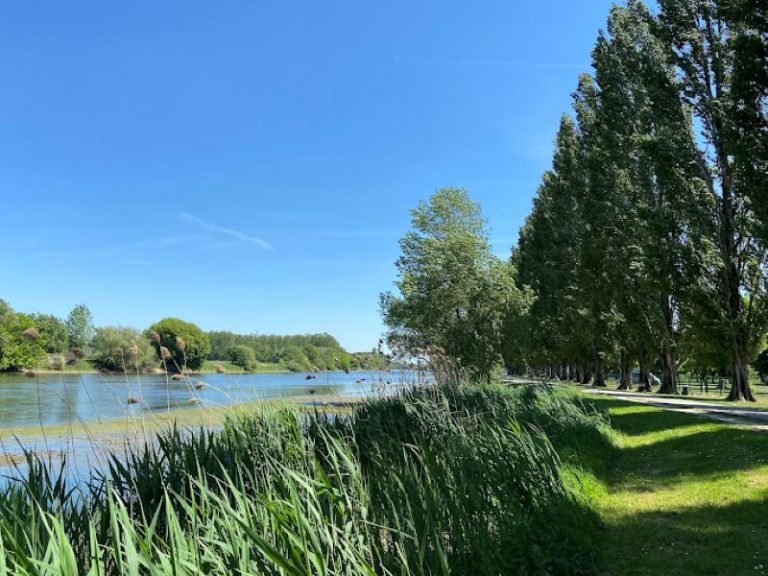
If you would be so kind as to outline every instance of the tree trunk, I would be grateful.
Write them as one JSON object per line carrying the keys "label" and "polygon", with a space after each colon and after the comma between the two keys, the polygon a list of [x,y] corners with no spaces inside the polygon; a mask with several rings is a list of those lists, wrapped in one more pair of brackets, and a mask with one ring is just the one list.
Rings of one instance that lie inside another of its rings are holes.
{"label": "tree trunk", "polygon": [[605,379],[604,374],[604,358],[598,354],[595,361],[595,372],[594,376],[593,387],[606,387]]}
{"label": "tree trunk", "polygon": [[621,369],[620,382],[618,388],[620,390],[632,390],[631,369],[631,363],[630,356],[623,348],[620,353],[620,359]]}
{"label": "tree trunk", "polygon": [[590,383],[592,379],[591,368],[587,363],[583,364],[583,370],[581,382],[583,384],[590,384]]}
{"label": "tree trunk", "polygon": [[662,383],[658,393],[669,394],[678,394],[678,377],[676,361],[674,350],[674,332],[672,304],[669,297],[665,296],[663,299],[663,309],[665,321],[664,334],[662,348],[662,358],[663,368]]}
{"label": "tree trunk", "polygon": [[675,356],[671,348],[665,347],[662,356],[663,370],[662,379],[662,383],[658,391],[660,394],[678,394],[678,376]]}
{"label": "tree trunk", "polygon": [[728,400],[739,401],[747,400],[748,401],[757,401],[748,382],[747,369],[747,364],[746,343],[743,338],[737,338],[737,348],[732,362],[731,375],[731,387]]}
{"label": "tree trunk", "polygon": [[639,380],[638,391],[650,391],[652,390],[649,376],[652,358],[649,352],[644,347],[641,351],[639,359]]}

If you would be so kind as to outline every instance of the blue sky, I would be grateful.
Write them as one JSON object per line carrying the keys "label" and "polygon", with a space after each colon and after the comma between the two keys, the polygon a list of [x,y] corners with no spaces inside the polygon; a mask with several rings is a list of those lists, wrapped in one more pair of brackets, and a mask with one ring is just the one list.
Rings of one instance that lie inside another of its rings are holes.
{"label": "blue sky", "polygon": [[393,286],[399,238],[409,229],[409,210],[440,186],[465,186],[486,212],[496,253],[506,255],[528,210],[542,172],[548,168],[559,116],[568,109],[578,73],[589,69],[591,47],[611,5],[610,1],[346,2],[172,1],[72,2],[7,2],[0,5],[0,192],[3,214],[0,230],[0,296],[20,311],[44,311],[63,316],[78,302],[89,304],[98,325],[129,325],[141,328],[165,316],[178,316],[210,329],[266,333],[330,332],[352,351],[372,348],[383,329],[378,313],[378,293]]}

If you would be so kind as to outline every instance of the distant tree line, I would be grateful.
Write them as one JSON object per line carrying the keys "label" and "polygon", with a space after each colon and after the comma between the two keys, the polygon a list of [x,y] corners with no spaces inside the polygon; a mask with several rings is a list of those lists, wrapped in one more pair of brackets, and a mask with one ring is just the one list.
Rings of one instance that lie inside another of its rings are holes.
{"label": "distant tree line", "polygon": [[378,349],[365,353],[349,354],[332,336],[325,334],[292,336],[240,335],[229,332],[205,332],[194,324],[175,318],[166,318],[143,330],[127,327],[94,327],[90,310],[83,304],[74,307],[65,320],[46,314],[27,314],[15,311],[4,301],[0,300],[0,371],[15,371],[40,367],[58,370],[74,364],[83,370],[91,367],[114,372],[143,373],[158,370],[176,372],[200,370],[206,360],[229,362],[246,370],[256,370],[262,362],[274,368],[294,371],[380,369],[388,367],[388,358]]}
{"label": "distant tree line", "polygon": [[748,376],[749,364],[765,367],[768,307],[768,4],[758,0],[661,0],[653,12],[640,1],[630,0],[625,6],[612,8],[605,31],[600,32],[592,56],[592,73],[580,75],[573,97],[573,115],[561,118],[552,166],[544,176],[510,261],[503,265],[492,257],[480,213],[463,194],[443,190],[413,212],[413,231],[401,241],[399,295],[384,294],[381,305],[393,342],[438,344],[479,374],[487,374],[493,364],[502,362],[511,370],[537,369],[550,375],[604,386],[607,367],[618,367],[621,388],[632,387],[631,371],[639,365],[641,382],[648,387],[652,365],[661,369],[661,392],[677,393],[681,368],[730,376],[730,400],[754,399]]}
{"label": "distant tree line", "polygon": [[348,353],[334,337],[328,334],[284,335],[238,334],[226,331],[208,332],[211,343],[211,350],[208,357],[212,360],[227,360],[239,366],[246,368],[255,363],[276,364],[292,371],[300,372],[322,370],[379,370],[388,367],[388,358],[377,348],[368,353]]}

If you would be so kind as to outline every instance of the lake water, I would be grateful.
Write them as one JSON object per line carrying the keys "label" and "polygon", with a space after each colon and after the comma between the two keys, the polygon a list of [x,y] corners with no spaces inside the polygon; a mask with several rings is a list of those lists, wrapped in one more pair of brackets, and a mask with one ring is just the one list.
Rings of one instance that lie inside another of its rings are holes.
{"label": "lake water", "polygon": [[313,380],[306,380],[307,373],[265,374],[205,374],[174,381],[164,375],[120,376],[93,374],[72,375],[66,374],[43,374],[31,379],[20,375],[0,374],[0,428],[15,428],[64,424],[77,421],[87,422],[127,416],[138,416],[144,411],[163,411],[194,406],[214,407],[265,399],[274,399],[304,396],[364,396],[377,394],[389,385],[413,383],[416,377],[413,373],[393,371],[389,372],[327,372],[315,374]]}

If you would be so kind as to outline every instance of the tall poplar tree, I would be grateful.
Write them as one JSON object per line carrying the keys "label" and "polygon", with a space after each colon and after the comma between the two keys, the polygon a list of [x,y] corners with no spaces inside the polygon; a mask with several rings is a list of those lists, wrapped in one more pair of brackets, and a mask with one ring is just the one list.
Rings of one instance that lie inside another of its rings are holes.
{"label": "tall poplar tree", "polygon": [[763,335],[766,325],[766,251],[758,231],[760,210],[753,210],[752,204],[759,205],[760,191],[750,186],[754,167],[752,155],[744,152],[744,141],[761,140],[754,127],[746,126],[735,113],[744,105],[744,91],[734,81],[739,79],[738,67],[745,61],[739,47],[745,33],[744,20],[731,9],[740,2],[717,2],[713,0],[660,0],[660,13],[657,20],[659,37],[668,44],[683,86],[682,93],[700,125],[698,158],[700,177],[705,183],[713,204],[713,226],[703,226],[704,236],[709,229],[716,231],[713,236],[704,240],[712,245],[715,258],[710,257],[703,263],[704,275],[701,284],[709,301],[708,311],[716,314],[709,320],[717,329],[708,337],[721,338],[728,351],[731,380],[730,400],[755,399],[748,380],[747,371],[750,350]]}

